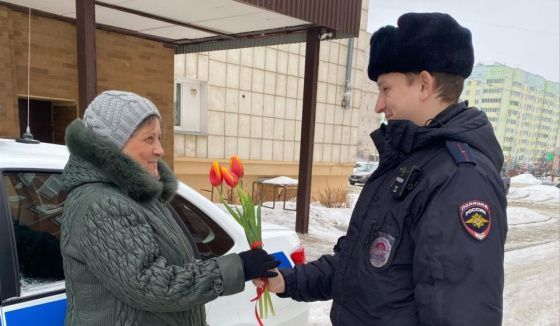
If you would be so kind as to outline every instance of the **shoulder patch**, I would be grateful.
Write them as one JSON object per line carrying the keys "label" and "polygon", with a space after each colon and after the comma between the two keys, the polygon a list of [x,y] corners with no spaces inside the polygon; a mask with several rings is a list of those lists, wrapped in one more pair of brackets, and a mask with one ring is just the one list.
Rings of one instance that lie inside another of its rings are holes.
{"label": "shoulder patch", "polygon": [[447,148],[457,164],[466,163],[476,164],[475,156],[473,151],[467,143],[458,142],[454,141],[449,141],[449,139],[446,143]]}
{"label": "shoulder patch", "polygon": [[462,223],[468,234],[476,239],[481,241],[487,237],[491,229],[492,220],[491,215],[491,208],[487,203],[479,200],[470,200],[459,205],[459,215]]}

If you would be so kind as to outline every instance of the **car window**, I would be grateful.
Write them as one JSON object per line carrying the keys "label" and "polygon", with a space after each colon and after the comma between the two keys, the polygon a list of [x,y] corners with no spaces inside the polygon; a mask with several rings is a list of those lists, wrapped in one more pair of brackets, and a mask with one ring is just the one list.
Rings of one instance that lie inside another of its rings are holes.
{"label": "car window", "polygon": [[373,172],[377,166],[373,164],[366,164],[357,168],[357,171],[360,172]]}
{"label": "car window", "polygon": [[20,277],[21,297],[36,291],[50,288],[54,283],[58,283],[64,279],[62,259],[60,251],[60,227],[63,204],[67,196],[62,190],[61,175],[53,173],[9,172],[3,174],[3,180],[16,241],[16,245]]}
{"label": "car window", "polygon": [[224,254],[233,247],[234,242],[227,232],[222,228],[213,220],[194,205],[181,196],[175,196],[171,203],[172,208],[173,208],[187,227],[193,237],[202,260],[204,260],[220,256]]}

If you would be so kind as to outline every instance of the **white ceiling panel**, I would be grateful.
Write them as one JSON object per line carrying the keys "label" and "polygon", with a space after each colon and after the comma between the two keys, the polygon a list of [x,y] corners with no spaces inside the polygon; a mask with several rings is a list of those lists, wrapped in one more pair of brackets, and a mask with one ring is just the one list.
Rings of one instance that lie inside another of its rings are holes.
{"label": "white ceiling panel", "polygon": [[59,15],[62,15],[71,12],[75,12],[75,1],[69,0],[3,0],[3,1],[24,7],[31,7],[31,8]]}
{"label": "white ceiling panel", "polygon": [[199,38],[216,36],[216,34],[212,34],[188,28],[180,26],[175,25],[171,25],[171,26],[153,29],[139,30],[140,33],[146,34],[178,40],[179,39],[194,39]]}
{"label": "white ceiling panel", "polygon": [[[307,24],[308,22],[231,0],[101,0],[102,2],[173,20],[231,34],[279,28]],[[109,8],[97,5],[96,10],[96,22],[102,24],[170,39],[194,39],[215,36],[214,34],[193,29]],[[34,9],[76,19],[75,0],[0,0],[20,6],[25,7],[29,6]]]}
{"label": "white ceiling panel", "polygon": [[[171,26],[173,25],[161,21],[143,17],[136,15],[104,7],[96,6],[95,19],[97,23],[113,26],[130,30],[135,31],[143,29],[159,28],[164,27]],[[75,13],[73,13],[67,17],[75,18]]]}
{"label": "white ceiling panel", "polygon": [[118,5],[120,6],[144,12],[149,12],[156,15],[167,18],[187,23],[225,18],[227,17],[244,15],[261,11],[257,8],[249,5],[242,4],[231,0],[167,0],[163,1],[145,0],[133,0]]}
{"label": "white ceiling panel", "polygon": [[[100,0],[101,2],[114,5],[121,5],[135,0]],[[75,0],[70,0],[73,1]]]}
{"label": "white ceiling panel", "polygon": [[285,27],[302,25],[304,24],[308,24],[308,22],[294,18],[285,15],[279,14],[265,10],[259,10],[259,12],[245,15],[243,16],[237,16],[201,22],[196,22],[197,25],[213,29],[219,29],[227,31],[229,33],[239,33]]}

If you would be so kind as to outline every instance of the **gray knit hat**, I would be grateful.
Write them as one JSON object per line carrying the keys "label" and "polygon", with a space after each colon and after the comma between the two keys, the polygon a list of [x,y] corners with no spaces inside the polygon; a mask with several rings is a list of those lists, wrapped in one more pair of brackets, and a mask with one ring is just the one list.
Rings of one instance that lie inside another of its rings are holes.
{"label": "gray knit hat", "polygon": [[86,126],[96,134],[112,142],[120,149],[122,149],[139,125],[149,116],[154,115],[161,118],[156,106],[149,100],[134,93],[122,91],[111,90],[103,92],[99,95],[90,103],[85,112],[83,121]]}

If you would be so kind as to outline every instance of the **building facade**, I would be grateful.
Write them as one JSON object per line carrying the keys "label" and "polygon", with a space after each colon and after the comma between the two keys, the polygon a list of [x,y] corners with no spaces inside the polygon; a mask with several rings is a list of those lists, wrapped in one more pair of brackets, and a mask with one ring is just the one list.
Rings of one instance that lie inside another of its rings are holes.
{"label": "building facade", "polygon": [[[259,178],[283,175],[297,179],[300,147],[304,71],[306,50],[304,42],[282,45],[175,55],[175,171],[181,179],[199,190],[209,189],[207,174],[212,160],[226,162],[231,155],[236,154],[246,162],[247,184]],[[367,69],[370,35],[367,31],[368,1],[363,1],[359,37],[355,39],[327,40],[321,42],[318,78],[313,161],[313,178],[312,187],[314,192],[326,186],[334,187],[345,186],[357,156],[361,123],[366,119],[364,112],[373,111],[374,87],[367,77]],[[369,131],[374,128],[373,121]]]}
{"label": "building facade", "polygon": [[487,114],[504,152],[507,164],[531,164],[542,159],[551,153],[555,153],[560,145],[559,141],[560,123],[560,83],[549,81],[540,76],[518,69],[499,64],[487,65],[477,64],[474,68],[472,75],[467,80],[463,91],[462,98],[468,100],[470,104],[479,108]]}

